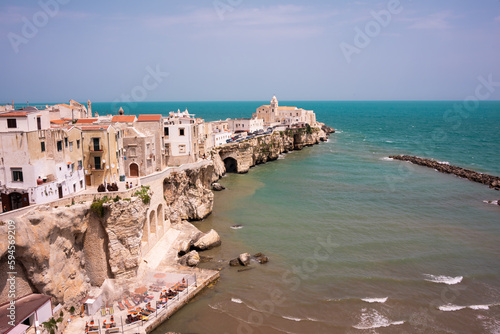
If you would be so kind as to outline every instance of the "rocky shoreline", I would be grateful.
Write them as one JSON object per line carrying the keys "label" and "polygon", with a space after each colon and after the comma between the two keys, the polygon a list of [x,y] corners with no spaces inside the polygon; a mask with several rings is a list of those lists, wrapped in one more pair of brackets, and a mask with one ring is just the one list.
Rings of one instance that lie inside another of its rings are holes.
{"label": "rocky shoreline", "polygon": [[394,155],[388,157],[390,158],[402,161],[407,161],[417,165],[432,168],[442,173],[453,174],[461,178],[464,178],[474,182],[480,183],[486,185],[488,185],[491,189],[500,190],[500,177],[495,176],[487,174],[479,173],[473,170],[465,169],[460,167],[438,162],[434,160],[413,156],[404,155]]}
{"label": "rocky shoreline", "polygon": [[[167,173],[163,172],[140,181],[147,185],[147,196],[150,202],[132,194],[122,198],[118,196],[101,201],[99,195],[97,199],[102,207],[100,214],[92,209],[92,201],[83,201],[62,206],[52,205],[40,206],[13,218],[17,227],[16,250],[17,289],[20,294],[41,293],[52,296],[54,304],[60,303],[66,310],[72,306],[79,307],[79,300],[88,294],[93,287],[98,287],[107,279],[134,279],[138,274],[140,266],[144,263],[145,251],[142,246],[146,240],[145,233],[151,234],[151,240],[158,240],[168,228],[174,228],[187,221],[202,220],[213,211],[213,184],[227,172],[223,154],[230,154],[238,163],[238,173],[246,173],[250,167],[276,159],[284,152],[301,149],[327,140],[328,134],[335,131],[321,123],[318,128],[288,130],[254,138],[217,148],[212,155],[212,160]],[[222,242],[215,231],[203,234],[193,229],[193,233],[185,233],[185,239],[179,240],[181,244],[171,245],[177,254],[175,262],[171,265],[177,265],[178,261],[189,266],[194,265],[199,261],[198,251],[216,246]],[[7,244],[3,239],[0,243],[0,264],[6,266]],[[0,287],[0,301],[7,301],[7,289]],[[0,221],[0,232],[6,235],[7,223]],[[157,221],[155,231],[147,225]]]}

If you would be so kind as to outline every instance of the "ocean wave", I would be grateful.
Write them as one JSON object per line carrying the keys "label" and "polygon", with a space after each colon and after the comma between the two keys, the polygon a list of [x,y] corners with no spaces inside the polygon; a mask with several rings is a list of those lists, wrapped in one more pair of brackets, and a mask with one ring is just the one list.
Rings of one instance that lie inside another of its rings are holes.
{"label": "ocean wave", "polygon": [[401,325],[405,323],[404,321],[392,321],[375,310],[374,309],[367,311],[363,308],[360,322],[358,324],[353,326],[353,328],[360,329],[372,329],[391,326],[396,325]]}
{"label": "ocean wave", "polygon": [[392,141],[386,140],[388,141],[384,141],[387,143],[395,143]]}
{"label": "ocean wave", "polygon": [[241,304],[244,302],[240,299],[236,298],[231,298],[231,302],[238,303],[236,304]]}
{"label": "ocean wave", "polygon": [[241,229],[244,227],[242,225],[233,225],[229,227],[232,229],[236,229],[234,230]]}
{"label": "ocean wave", "polygon": [[392,161],[395,159],[388,157],[384,157],[379,160],[388,161]]}
{"label": "ocean wave", "polygon": [[285,159],[286,155],[287,154],[279,154],[278,159],[279,160]]}
{"label": "ocean wave", "polygon": [[468,308],[475,310],[489,310],[490,306],[491,305],[470,305],[472,306],[468,306]]}
{"label": "ocean wave", "polygon": [[445,165],[450,165],[450,163],[446,161],[437,161],[437,163]]}
{"label": "ocean wave", "polygon": [[466,306],[461,306],[450,304],[446,304],[448,305],[443,305],[438,307],[438,309],[442,311],[449,312],[458,311],[466,308]]}
{"label": "ocean wave", "polygon": [[303,319],[293,317],[289,316],[282,316],[282,318],[289,320],[295,321],[298,322],[302,321]]}
{"label": "ocean wave", "polygon": [[454,285],[459,283],[463,280],[463,276],[451,277],[442,275],[438,276],[427,274],[423,274],[429,278],[424,280],[435,283],[442,283],[450,285]]}
{"label": "ocean wave", "polygon": [[496,200],[491,201],[485,200],[482,202],[489,204],[495,205],[499,205],[499,201],[494,201]]}
{"label": "ocean wave", "polygon": [[360,300],[370,303],[385,303],[388,299],[388,297],[384,297],[386,298],[363,298]]}

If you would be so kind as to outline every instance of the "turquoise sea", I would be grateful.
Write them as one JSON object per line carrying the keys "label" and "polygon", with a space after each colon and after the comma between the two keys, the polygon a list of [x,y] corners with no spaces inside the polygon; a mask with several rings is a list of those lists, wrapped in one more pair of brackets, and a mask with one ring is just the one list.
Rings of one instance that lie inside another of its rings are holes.
{"label": "turquoise sea", "polygon": [[[328,142],[284,155],[279,160],[255,167],[246,175],[229,174],[220,181],[227,190],[216,194],[213,214],[204,221],[194,223],[202,230],[216,229],[222,237],[223,246],[202,254],[213,258],[205,267],[223,267],[220,282],[204,292],[154,332],[163,334],[169,331],[189,333],[500,333],[500,207],[482,201],[500,199],[500,193],[478,184],[426,168],[388,159],[392,154],[409,154],[430,158],[482,172],[500,175],[500,102],[482,102],[466,111],[450,112],[459,102],[330,102],[280,101],[280,105],[292,105],[315,110],[318,120],[337,129]],[[127,109],[128,113],[162,113],[185,108],[208,121],[236,117],[248,117],[264,102],[190,102],[140,103]],[[226,264],[242,252],[263,252],[271,258],[266,265],[252,264],[252,270],[240,272]],[[92,107],[102,114],[112,105],[95,103]],[[241,229],[230,228],[236,224],[242,225]]]}

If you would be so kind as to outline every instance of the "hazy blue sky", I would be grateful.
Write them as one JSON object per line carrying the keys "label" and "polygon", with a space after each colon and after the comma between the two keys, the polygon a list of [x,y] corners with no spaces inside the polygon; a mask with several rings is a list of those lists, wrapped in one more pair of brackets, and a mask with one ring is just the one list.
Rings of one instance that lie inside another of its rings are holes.
{"label": "hazy blue sky", "polygon": [[488,99],[500,99],[500,0],[465,1],[453,0],[348,1],[191,0],[125,1],[42,0],[36,1],[2,0],[0,4],[1,65],[0,102],[62,102],[70,99],[99,101],[130,100],[158,101],[211,100],[269,100],[275,93],[280,100],[462,100],[475,93],[480,76],[490,82]]}

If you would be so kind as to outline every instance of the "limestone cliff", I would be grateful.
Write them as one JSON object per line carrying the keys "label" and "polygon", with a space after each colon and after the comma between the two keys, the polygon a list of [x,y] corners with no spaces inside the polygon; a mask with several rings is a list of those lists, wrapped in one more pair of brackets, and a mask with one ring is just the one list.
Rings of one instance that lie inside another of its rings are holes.
{"label": "limestone cliff", "polygon": [[[90,210],[90,202],[66,207],[53,208],[49,206],[40,207],[36,210],[14,219],[16,227],[16,251],[15,255],[17,266],[16,281],[18,285],[17,297],[33,292],[42,293],[55,297],[55,302],[75,304],[78,299],[85,295],[91,285],[100,285],[107,278],[123,278],[135,276],[141,257],[140,245],[147,206],[138,198],[133,198],[129,201],[109,202],[104,204],[104,217],[100,217]],[[0,265],[6,269],[7,247],[6,238],[2,238],[0,245]],[[6,273],[0,274],[0,302],[7,301]],[[2,222],[0,233],[6,235],[7,226],[6,222]]]}
{"label": "limestone cliff", "polygon": [[211,165],[171,173],[163,182],[163,191],[165,200],[167,205],[166,214],[172,222],[178,222],[181,220],[202,220],[212,212],[214,195],[211,190],[211,183],[218,178],[213,164]]}
{"label": "limestone cliff", "polygon": [[247,173],[250,167],[270,161],[278,159],[279,154],[294,150],[300,150],[307,146],[317,144],[322,141],[326,141],[329,133],[334,131],[333,129],[326,127],[322,123],[320,126],[312,128],[290,129],[263,136],[254,137],[237,143],[229,144],[214,149],[212,156],[213,164],[218,166],[216,170],[220,173],[223,163],[225,171],[230,172]]}

